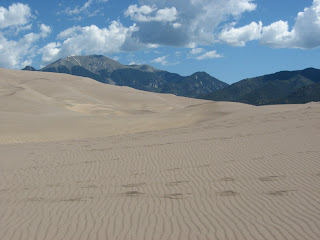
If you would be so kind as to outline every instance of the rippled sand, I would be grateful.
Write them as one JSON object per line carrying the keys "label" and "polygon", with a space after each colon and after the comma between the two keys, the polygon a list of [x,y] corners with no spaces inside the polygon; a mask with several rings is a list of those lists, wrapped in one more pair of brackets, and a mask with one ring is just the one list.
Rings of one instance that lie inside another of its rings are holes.
{"label": "rippled sand", "polygon": [[0,69],[0,240],[27,239],[76,239],[240,239],[320,239],[320,103],[256,107],[237,103],[211,102],[140,91],[125,87],[119,87],[101,84],[90,79],[61,74],[17,71]]}

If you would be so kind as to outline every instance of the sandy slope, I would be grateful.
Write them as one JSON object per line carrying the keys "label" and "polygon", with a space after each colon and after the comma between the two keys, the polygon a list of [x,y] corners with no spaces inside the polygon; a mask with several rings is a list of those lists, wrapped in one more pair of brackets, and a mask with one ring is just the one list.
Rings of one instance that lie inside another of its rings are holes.
{"label": "sandy slope", "polygon": [[232,103],[217,103],[139,91],[128,88],[101,84],[89,79],[60,74],[25,72],[0,69],[0,239],[207,239],[320,239],[320,104],[255,107]]}

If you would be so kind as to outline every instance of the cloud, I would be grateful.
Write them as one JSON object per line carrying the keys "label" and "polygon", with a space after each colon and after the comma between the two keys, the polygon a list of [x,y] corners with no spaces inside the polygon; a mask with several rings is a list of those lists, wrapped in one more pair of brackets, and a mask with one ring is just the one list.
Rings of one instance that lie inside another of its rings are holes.
{"label": "cloud", "polygon": [[275,22],[268,26],[264,27],[262,31],[262,35],[260,40],[262,44],[278,48],[301,48],[306,49],[315,48],[320,46],[320,0],[314,0],[311,7],[305,8],[303,12],[299,12],[297,16],[296,21],[291,31],[290,32],[288,22],[283,21],[279,21]]}
{"label": "cloud", "polygon": [[118,56],[114,56],[112,59],[116,61],[119,61],[120,58]]}
{"label": "cloud", "polygon": [[51,27],[44,24],[41,24],[40,27],[40,35],[42,38],[46,38],[52,31]]}
{"label": "cloud", "polygon": [[20,3],[14,3],[6,9],[6,8],[0,6],[0,29],[6,29],[2,32],[0,32],[0,66],[7,68],[19,69],[23,67],[32,63],[32,60],[36,55],[39,48],[37,44],[38,44],[39,40],[46,38],[52,31],[51,27],[41,23],[38,27],[38,32],[30,32],[23,35],[22,32],[31,31],[33,25],[31,21],[34,17],[32,16],[30,7],[28,5]]}
{"label": "cloud", "polygon": [[[74,15],[79,15],[83,13],[89,17],[96,16],[101,10],[101,8],[96,9],[96,10],[91,13],[89,12],[89,8],[93,6],[94,2],[99,3],[105,3],[109,1],[110,0],[88,0],[81,6],[78,5],[73,8],[69,7],[68,7],[64,10],[59,12],[59,14],[64,13],[71,16]],[[80,16],[76,17],[74,17],[73,20],[78,20],[78,21],[82,20],[82,17]],[[62,5],[63,4],[59,4],[60,8]]]}
{"label": "cloud", "polygon": [[59,58],[60,49],[61,47],[61,43],[59,42],[52,42],[50,43],[49,43],[42,48],[40,49],[39,53],[43,54],[42,55],[42,62],[44,63],[48,63]]}
{"label": "cloud", "polygon": [[63,40],[64,39],[77,37],[81,31],[82,29],[82,27],[78,26],[74,26],[76,27],[72,27],[67,29],[63,31],[58,34],[57,39]]}
{"label": "cloud", "polygon": [[155,21],[164,22],[172,22],[176,20],[177,18],[177,11],[175,7],[170,7],[172,8],[168,8],[160,9],[158,10],[155,17],[154,18]]}
{"label": "cloud", "polygon": [[12,40],[8,39],[0,33],[0,66],[2,67],[16,69],[21,69],[27,65],[31,65],[33,57],[36,55],[38,48],[36,44],[39,40],[48,36],[51,32],[51,27],[41,24],[39,27],[40,32],[36,33],[29,33],[23,36],[17,40]]}
{"label": "cloud", "polygon": [[181,27],[182,25],[183,24],[177,22],[172,24],[173,28],[175,28],[176,29]]}
{"label": "cloud", "polygon": [[202,55],[197,57],[196,59],[199,60],[209,59],[216,58],[220,58],[223,56],[219,54],[214,50],[215,51],[210,51],[205,53]]}
{"label": "cloud", "polygon": [[246,42],[254,40],[259,40],[262,45],[264,45],[275,48],[295,48],[308,49],[315,48],[320,46],[320,0],[313,0],[312,6],[305,8],[303,12],[298,12],[295,23],[291,30],[287,21],[279,20],[267,26],[262,26],[261,22],[257,23],[253,22],[248,25],[238,28],[223,29],[219,37],[220,40],[233,46],[245,46]]}
{"label": "cloud", "polygon": [[[6,8],[0,6],[0,66],[18,68],[25,63],[30,63],[32,59],[37,53],[42,54],[42,65],[66,56],[82,54],[109,54],[121,52],[127,52],[163,46],[190,47],[189,55],[199,60],[223,57],[215,51],[205,52],[204,48],[219,43],[224,43],[234,46],[245,46],[248,41],[258,41],[263,45],[276,48],[300,48],[307,49],[320,47],[320,0],[313,0],[312,5],[299,12],[292,27],[286,20],[276,21],[267,26],[257,21],[244,26],[236,27],[237,21],[245,12],[254,11],[257,7],[254,0],[138,0],[138,4],[130,5],[124,12],[124,16],[134,21],[134,24],[125,26],[118,21],[114,21],[108,26],[102,28],[95,25],[87,26],[74,26],[59,33],[55,42],[49,42],[39,50],[40,39],[46,38],[51,32],[51,28],[43,24],[38,25],[39,29],[31,32],[37,25],[32,22],[34,17],[29,6],[21,3],[16,3]],[[80,5],[68,8],[63,12],[73,17],[83,18],[83,14],[90,16],[89,9],[94,16],[100,9],[93,11],[95,6],[103,6],[98,2],[105,2],[109,0],[83,0]],[[153,60],[154,63],[168,65],[168,55]]]}
{"label": "cloud", "polygon": [[[176,20],[177,18],[177,11],[175,7],[169,8],[158,9],[154,6],[150,6],[144,5],[139,8],[137,5],[130,5],[126,11],[124,13],[126,17],[130,16],[132,20],[139,22],[149,22],[153,21],[162,22],[172,22]],[[151,16],[152,13],[156,13],[152,15]]]}
{"label": "cloud", "polygon": [[34,24],[29,24],[27,25],[18,26],[14,29],[15,31],[15,33],[13,34],[17,35],[21,32],[31,30],[33,25]]}
{"label": "cloud", "polygon": [[64,12],[68,14],[69,15],[79,14],[83,12],[89,8],[93,2],[93,0],[88,0],[87,3],[86,1],[82,7],[77,6],[73,9],[67,8]]}
{"label": "cloud", "polygon": [[[225,27],[220,32],[219,28],[224,24],[231,20],[237,20],[239,16],[246,12],[256,10],[256,4],[251,0],[192,0],[188,1],[182,0],[139,0],[140,6],[136,5],[131,5],[124,14],[137,22],[138,30],[131,37],[144,44],[155,44],[169,46],[176,46],[195,47],[201,45],[212,45],[219,42],[228,44],[234,46],[245,46],[248,41],[259,40],[261,44],[277,48],[301,48],[306,49],[315,48],[320,46],[320,0],[313,0],[313,4],[297,14],[296,21],[293,27],[290,29],[288,22],[281,20],[275,22],[267,26],[263,26],[262,22],[251,22],[250,24],[237,28],[233,26]],[[166,8],[165,14],[156,21],[156,17],[159,11]],[[170,13],[167,9],[175,9]],[[167,18],[167,21],[159,21]]]}
{"label": "cloud", "polygon": [[62,40],[59,42],[53,42],[49,43],[41,49],[42,57],[42,64],[46,64],[53,61],[64,57],[73,55],[92,54],[108,54],[120,52],[124,48],[129,46],[125,46],[128,44],[128,40],[133,32],[137,30],[135,24],[128,28],[123,26],[120,22],[114,21],[106,28],[99,28],[95,25],[84,27],[76,26],[65,30],[58,35],[58,40]]}
{"label": "cloud", "polygon": [[259,24],[252,22],[252,23],[243,27],[237,28],[224,29],[221,33],[219,37],[219,39],[233,46],[245,46],[247,41],[250,41],[259,39],[261,35],[262,26],[262,22],[259,22]]}
{"label": "cloud", "polygon": [[167,56],[161,56],[163,57],[159,57],[151,61],[151,62],[158,63],[162,65],[167,65],[168,64],[167,59],[166,61]]}
{"label": "cloud", "polygon": [[293,46],[294,32],[289,32],[289,29],[288,22],[280,21],[278,21],[273,23],[268,26],[263,27],[261,36],[260,41],[262,44],[267,45],[274,47],[288,47]]}
{"label": "cloud", "polygon": [[124,15],[127,17],[131,16],[129,17],[132,17],[130,18],[136,21],[147,21],[148,16],[147,15],[151,14],[153,12],[157,9],[155,6],[148,6],[144,5],[139,8],[137,5],[130,5],[126,11],[125,11]]}
{"label": "cloud", "polygon": [[193,55],[196,55],[201,53],[205,51],[203,48],[194,48],[189,52]]}
{"label": "cloud", "polygon": [[148,43],[170,46],[210,45],[218,41],[217,40],[214,33],[220,24],[228,20],[241,16],[244,12],[253,11],[256,7],[252,0],[168,0],[138,0],[140,6],[136,5],[131,5],[125,12],[125,16],[129,17],[133,20],[137,22],[137,27],[140,29],[134,33],[132,37],[138,39],[141,43],[150,44]]}
{"label": "cloud", "polygon": [[7,9],[1,6],[0,7],[0,28],[15,27],[28,24],[29,23],[32,16],[30,7],[28,5],[20,3],[15,3],[10,6]]}

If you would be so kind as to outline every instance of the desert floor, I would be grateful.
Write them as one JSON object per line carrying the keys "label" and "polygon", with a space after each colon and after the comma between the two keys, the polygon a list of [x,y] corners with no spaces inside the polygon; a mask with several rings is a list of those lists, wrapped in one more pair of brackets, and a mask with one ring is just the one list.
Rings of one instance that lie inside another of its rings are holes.
{"label": "desert floor", "polygon": [[19,71],[0,69],[0,240],[47,240],[154,239],[266,239],[316,239],[320,239],[320,103],[255,107],[243,104],[205,101],[140,91],[125,87],[106,85],[84,78],[61,74]]}

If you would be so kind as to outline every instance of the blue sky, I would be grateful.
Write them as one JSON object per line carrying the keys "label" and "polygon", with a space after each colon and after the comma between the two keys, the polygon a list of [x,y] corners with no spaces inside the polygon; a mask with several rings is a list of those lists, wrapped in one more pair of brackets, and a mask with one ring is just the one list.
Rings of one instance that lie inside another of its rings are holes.
{"label": "blue sky", "polygon": [[47,1],[39,0],[24,0],[16,1],[0,0],[0,67],[15,69],[20,69],[27,64],[39,68],[58,59],[71,55],[101,54],[112,58],[124,64],[149,64],[155,67],[184,75],[189,75],[197,71],[204,71],[221,80],[230,83],[246,78],[284,70],[296,70],[311,67],[320,68],[320,0],[212,0],[70,0],[66,1],[56,0]]}

